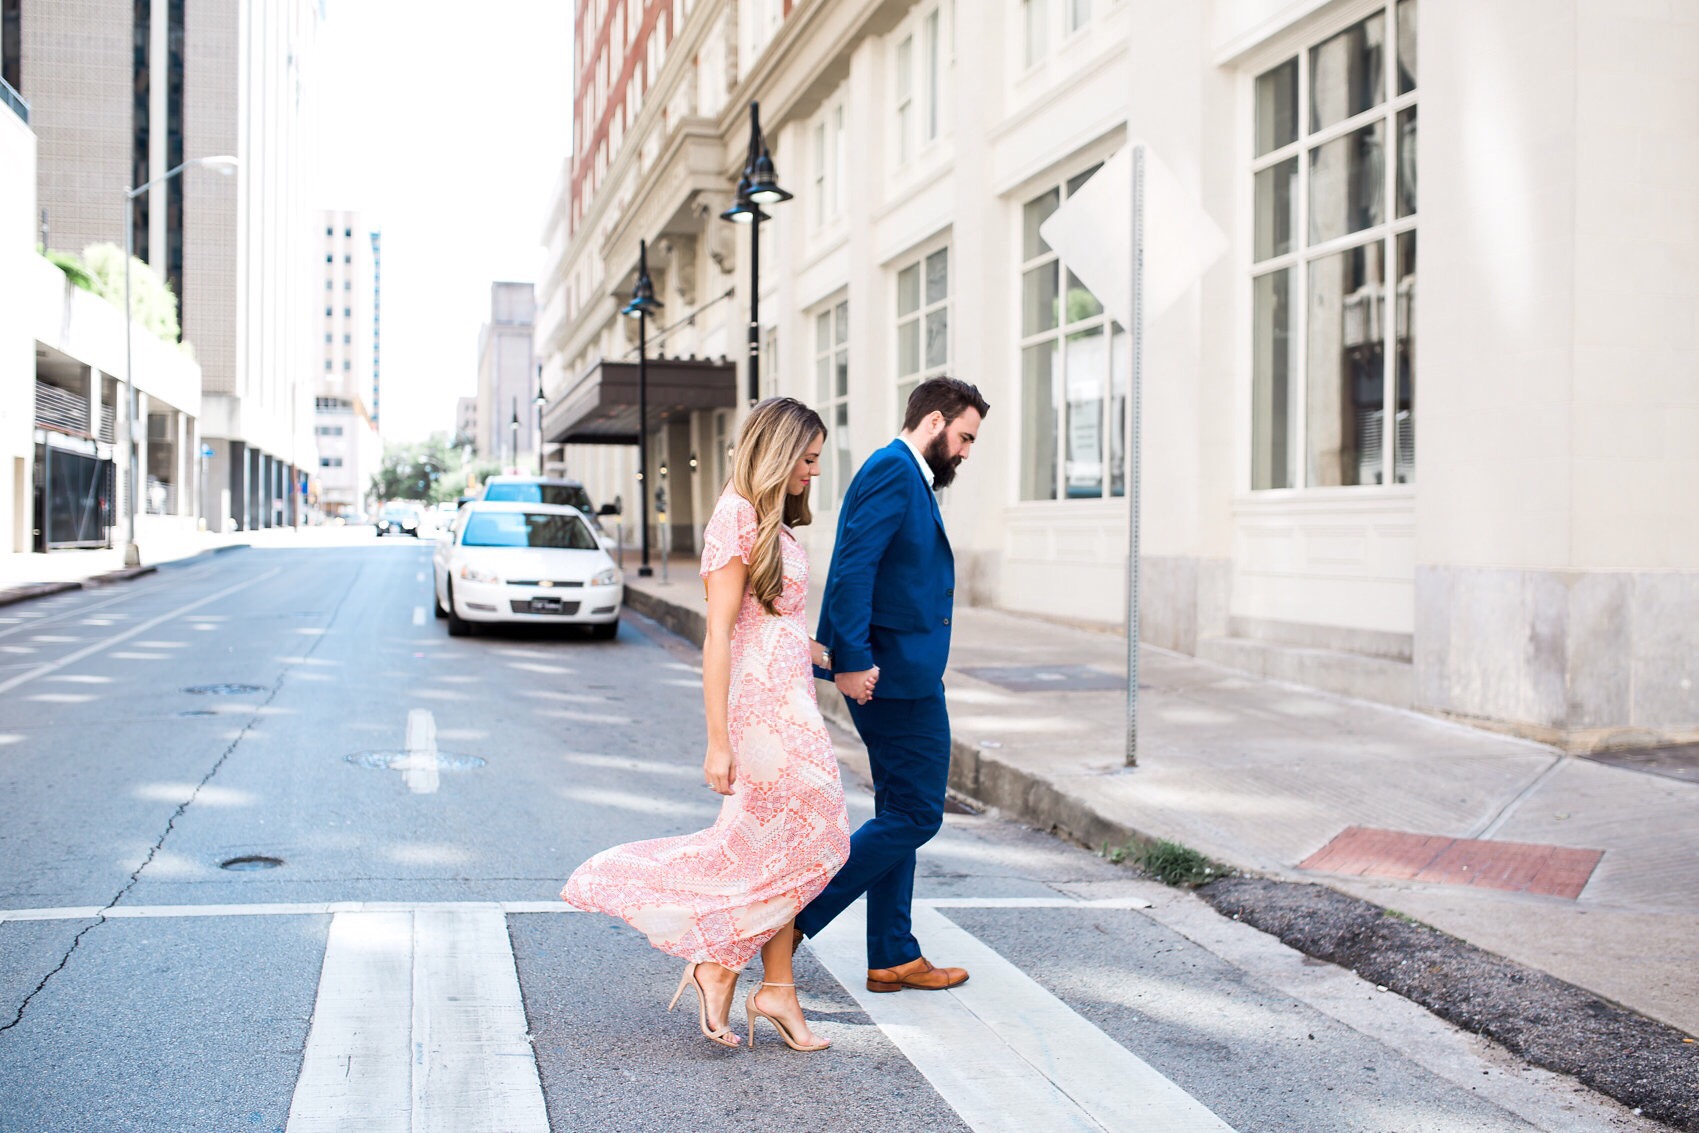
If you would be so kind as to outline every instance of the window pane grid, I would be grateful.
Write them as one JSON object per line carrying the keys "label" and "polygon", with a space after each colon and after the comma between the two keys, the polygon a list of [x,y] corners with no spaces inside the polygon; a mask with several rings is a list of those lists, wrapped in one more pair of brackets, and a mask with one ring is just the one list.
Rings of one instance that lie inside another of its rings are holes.
{"label": "window pane grid", "polygon": [[821,457],[816,504],[824,509],[834,507],[849,484],[851,465],[848,420],[848,300],[841,300],[818,311],[814,318],[814,354],[817,409],[828,425],[829,435]]}
{"label": "window pane grid", "polygon": [[1060,256],[1043,242],[1037,226],[1087,182],[1099,167],[1094,165],[1027,202],[1022,211],[1022,244],[1026,257],[1020,266],[1022,405],[1022,500],[1098,499],[1124,494],[1125,415],[1127,407],[1126,378],[1112,351],[1124,349],[1125,334],[1106,314],[1097,298],[1074,276]]}
{"label": "window pane grid", "polygon": [[921,381],[945,374],[949,363],[949,250],[947,245],[921,255],[898,270],[896,275],[897,385],[899,411],[906,407],[908,396]]}
{"label": "window pane grid", "polygon": [[[1417,120],[1414,69],[1417,0],[1395,0],[1372,15],[1304,48],[1256,78],[1251,168],[1254,185],[1251,489],[1408,483],[1414,479],[1414,231],[1417,219]],[[1285,83],[1296,86],[1295,106],[1270,106],[1269,99],[1292,95]],[[1283,126],[1292,111],[1302,126],[1293,140]],[[1328,107],[1314,106],[1318,81],[1327,86]],[[1295,171],[1295,191],[1278,181]],[[1315,215],[1318,192],[1327,211]]]}

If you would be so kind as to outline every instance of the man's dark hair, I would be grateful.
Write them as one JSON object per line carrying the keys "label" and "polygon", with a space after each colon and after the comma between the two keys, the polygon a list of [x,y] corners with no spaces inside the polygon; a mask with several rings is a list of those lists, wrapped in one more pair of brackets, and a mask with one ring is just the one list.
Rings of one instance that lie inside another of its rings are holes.
{"label": "man's dark hair", "polygon": [[942,412],[946,424],[952,422],[969,408],[975,409],[983,419],[989,412],[989,405],[976,386],[956,378],[937,377],[921,382],[909,396],[902,429],[909,432],[934,411]]}

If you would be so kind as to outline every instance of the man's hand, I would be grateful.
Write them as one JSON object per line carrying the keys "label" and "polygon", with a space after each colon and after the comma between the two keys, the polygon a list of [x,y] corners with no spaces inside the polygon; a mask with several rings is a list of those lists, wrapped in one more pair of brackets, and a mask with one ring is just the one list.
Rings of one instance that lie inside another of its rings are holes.
{"label": "man's hand", "polygon": [[729,746],[710,744],[704,760],[704,774],[707,785],[718,794],[731,795],[734,778],[732,767],[732,756]]}
{"label": "man's hand", "polygon": [[864,705],[871,700],[879,675],[879,669],[875,667],[869,670],[834,674],[834,684],[846,696]]}

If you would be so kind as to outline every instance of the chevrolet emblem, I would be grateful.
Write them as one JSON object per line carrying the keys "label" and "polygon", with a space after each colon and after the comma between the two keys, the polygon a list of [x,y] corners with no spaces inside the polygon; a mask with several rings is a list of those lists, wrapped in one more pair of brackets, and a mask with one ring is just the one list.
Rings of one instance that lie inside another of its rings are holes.
{"label": "chevrolet emblem", "polygon": [[544,579],[539,581],[538,586],[544,588],[549,588],[554,586],[555,584],[553,580]]}

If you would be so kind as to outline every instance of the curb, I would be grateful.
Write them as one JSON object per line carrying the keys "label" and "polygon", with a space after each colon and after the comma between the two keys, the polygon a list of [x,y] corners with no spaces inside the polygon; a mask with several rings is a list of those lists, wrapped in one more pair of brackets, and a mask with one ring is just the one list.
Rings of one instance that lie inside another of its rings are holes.
{"label": "curb", "polygon": [[97,589],[156,573],[163,567],[176,567],[231,551],[252,548],[250,543],[234,543],[204,549],[192,555],[164,563],[122,568],[86,577],[82,579],[29,584],[0,590],[0,608],[78,589]]}

